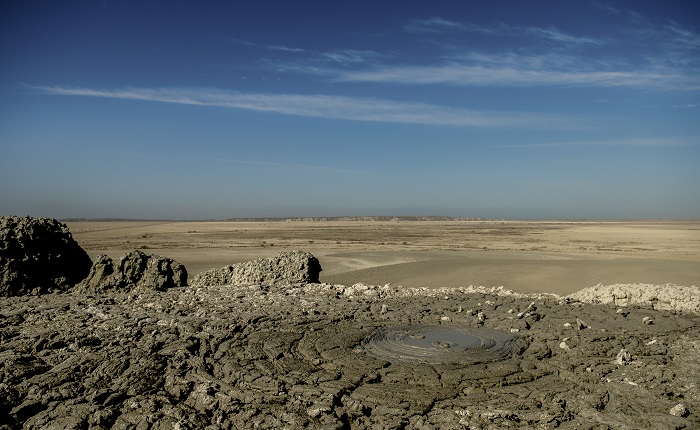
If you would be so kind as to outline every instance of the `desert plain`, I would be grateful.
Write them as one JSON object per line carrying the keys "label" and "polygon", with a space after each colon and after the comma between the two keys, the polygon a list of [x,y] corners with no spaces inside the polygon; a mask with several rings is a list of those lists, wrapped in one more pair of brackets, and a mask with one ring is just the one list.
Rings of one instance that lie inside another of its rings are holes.
{"label": "desert plain", "polygon": [[409,287],[427,287],[500,286],[520,292],[568,294],[598,284],[635,283],[693,285],[700,283],[700,222],[628,221],[589,222],[517,221],[436,221],[371,220],[325,221],[285,220],[249,222],[152,222],[86,221],[66,222],[77,241],[93,258],[101,253],[117,258],[129,250],[138,249],[172,258],[184,264],[191,276],[207,269],[269,256],[281,250],[302,249],[315,255],[322,264],[321,282],[351,285],[358,282],[381,285],[388,283]]}
{"label": "desert plain", "polygon": [[93,260],[103,253],[115,259],[134,249],[171,258],[186,266],[191,280],[209,269],[272,256],[283,250],[310,251],[322,264],[319,284],[190,285],[159,291],[64,292],[40,295],[0,298],[0,391],[0,429],[236,429],[240,428],[385,429],[583,429],[698,428],[700,424],[700,268],[700,222],[570,222],[354,219],[203,222],[78,221],[66,222],[74,238]]}

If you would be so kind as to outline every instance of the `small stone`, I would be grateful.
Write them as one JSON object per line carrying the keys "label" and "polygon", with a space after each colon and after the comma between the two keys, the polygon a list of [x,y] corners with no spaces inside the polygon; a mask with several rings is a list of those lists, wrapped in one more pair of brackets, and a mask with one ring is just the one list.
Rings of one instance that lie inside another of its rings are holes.
{"label": "small stone", "polygon": [[632,362],[632,358],[630,353],[626,350],[627,349],[622,348],[618,354],[617,353],[616,362],[620,365],[624,365],[628,364]]}
{"label": "small stone", "polygon": [[384,315],[385,314],[388,312],[388,306],[386,304],[382,304],[382,305],[381,309],[380,314]]}
{"label": "small stone", "polygon": [[517,328],[511,328],[510,331],[512,333],[518,333],[520,330]]}
{"label": "small stone", "polygon": [[585,322],[578,318],[576,320],[576,326],[578,330],[582,330],[588,328],[588,326]]}
{"label": "small stone", "polygon": [[444,316],[440,318],[440,320],[446,322],[450,322],[451,320],[451,318],[447,316]]}
{"label": "small stone", "polygon": [[477,317],[479,321],[479,323],[482,323],[482,325],[487,318],[484,313],[480,311],[477,315]]}
{"label": "small stone", "polygon": [[564,350],[570,350],[570,348],[566,342],[564,341],[562,341],[559,345],[560,348]]}
{"label": "small stone", "polygon": [[326,407],[315,405],[307,409],[307,415],[313,418],[317,418],[321,416],[323,413],[327,411]]}
{"label": "small stone", "polygon": [[689,411],[685,405],[681,403],[675,405],[669,412],[671,415],[679,417],[685,417],[689,415]]}
{"label": "small stone", "polygon": [[572,324],[567,322],[567,323],[564,324],[565,329],[566,328],[570,328],[574,326]]}
{"label": "small stone", "polygon": [[652,318],[648,317],[644,317],[643,319],[643,323],[647,325],[651,325],[654,322]]}

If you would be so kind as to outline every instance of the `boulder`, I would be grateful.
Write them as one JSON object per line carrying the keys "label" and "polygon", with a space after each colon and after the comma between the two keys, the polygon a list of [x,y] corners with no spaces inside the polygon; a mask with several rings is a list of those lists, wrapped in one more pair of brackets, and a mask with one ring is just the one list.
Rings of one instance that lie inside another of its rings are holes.
{"label": "boulder", "polygon": [[141,251],[136,250],[126,253],[118,262],[105,255],[99,255],[93,263],[88,276],[76,287],[76,291],[98,294],[112,291],[119,292],[144,291],[152,290],[159,291],[174,287],[187,286],[187,271],[183,265],[169,258],[146,254]]}
{"label": "boulder", "polygon": [[286,284],[303,284],[319,282],[319,274],[322,270],[318,259],[308,252],[295,250],[281,252],[269,257],[206,271],[199,274],[192,280],[191,285],[197,287],[211,285],[244,285],[261,284],[265,285]]}
{"label": "boulder", "polygon": [[11,216],[1,216],[0,221],[0,296],[10,296],[33,295],[64,291],[78,283],[88,275],[91,265],[91,259],[73,238],[67,226],[55,219]]}

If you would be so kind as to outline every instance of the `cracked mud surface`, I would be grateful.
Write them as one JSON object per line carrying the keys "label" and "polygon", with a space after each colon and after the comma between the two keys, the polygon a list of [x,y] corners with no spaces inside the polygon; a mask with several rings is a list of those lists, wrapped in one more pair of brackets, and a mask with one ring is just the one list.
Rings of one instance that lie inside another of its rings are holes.
{"label": "cracked mud surface", "polygon": [[[700,315],[630,307],[618,312],[616,306],[575,303],[552,296],[494,295],[478,289],[404,289],[358,285],[352,287],[312,284],[292,287],[233,287],[173,288],[163,292],[87,296],[74,293],[0,299],[0,399],[0,429],[263,428],[569,428],[585,429],[692,428],[700,425]],[[383,328],[411,326],[496,331],[521,337],[524,348],[502,360],[483,363],[463,361],[437,363],[397,360],[368,353],[366,340]],[[629,359],[617,360],[622,348],[629,352]]]}

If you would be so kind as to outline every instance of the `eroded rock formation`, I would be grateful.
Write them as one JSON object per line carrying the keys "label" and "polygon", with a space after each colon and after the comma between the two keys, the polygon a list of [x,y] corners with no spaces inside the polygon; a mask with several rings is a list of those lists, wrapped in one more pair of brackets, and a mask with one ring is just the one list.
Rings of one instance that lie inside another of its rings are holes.
{"label": "eroded rock formation", "polygon": [[76,287],[77,291],[93,293],[102,293],[110,291],[146,291],[150,290],[161,291],[174,287],[182,287],[187,285],[187,271],[183,265],[174,260],[156,255],[148,255],[141,251],[135,250],[124,255],[118,262],[105,255],[98,256],[92,266],[88,277]]}
{"label": "eroded rock formation", "polygon": [[700,288],[696,286],[681,286],[673,284],[658,285],[648,284],[622,284],[606,285],[600,284],[593,287],[586,288],[568,296],[573,299],[588,303],[612,304],[623,307],[636,305],[647,306],[661,310],[679,310],[700,313]]}
{"label": "eroded rock formation", "polygon": [[296,284],[317,283],[319,279],[319,274],[322,270],[318,259],[308,252],[295,250],[278,253],[270,257],[210,270],[198,274],[190,283],[194,286],[219,285],[239,285],[262,284],[270,285],[279,284]]}
{"label": "eroded rock formation", "polygon": [[91,266],[91,259],[73,238],[66,225],[52,218],[41,218],[10,216],[1,216],[0,221],[0,296],[34,295],[66,290],[79,282],[87,276]]}

